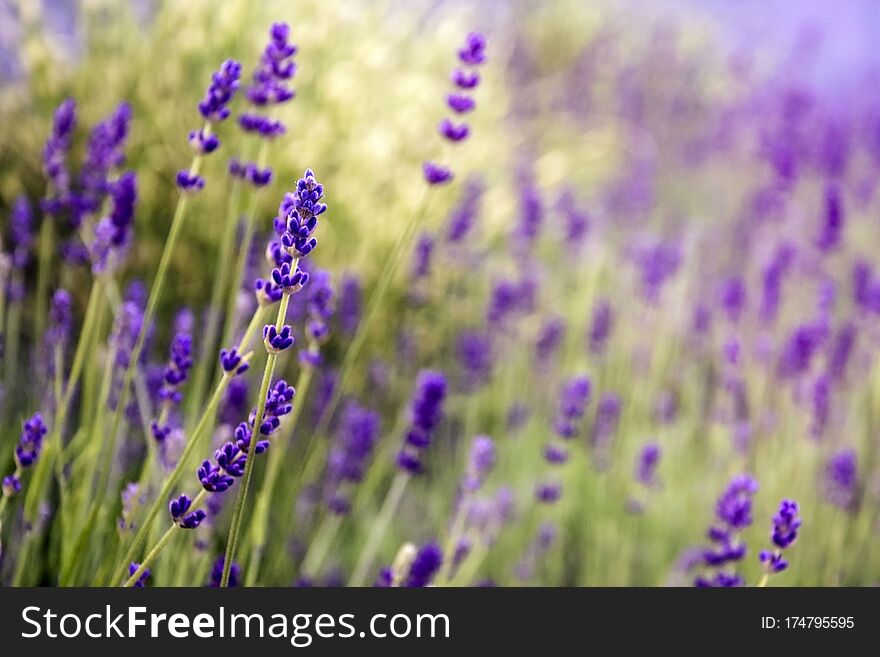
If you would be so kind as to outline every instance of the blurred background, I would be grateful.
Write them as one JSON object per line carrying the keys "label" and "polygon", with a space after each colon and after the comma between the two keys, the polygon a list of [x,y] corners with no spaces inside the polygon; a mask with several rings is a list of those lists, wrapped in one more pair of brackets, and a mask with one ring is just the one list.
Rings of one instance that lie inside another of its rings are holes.
{"label": "blurred background", "polygon": [[[416,370],[427,366],[451,373],[454,391],[429,478],[418,480],[382,550],[387,562],[403,540],[421,541],[444,532],[471,436],[484,432],[496,438],[502,451],[494,483],[514,490],[520,519],[496,541],[476,576],[500,583],[658,585],[690,582],[692,547],[702,544],[719,494],[733,474],[749,471],[761,482],[743,570],[752,581],[760,575],[756,552],[769,541],[770,519],[783,496],[799,500],[806,523],[783,583],[795,585],[866,585],[880,582],[878,535],[880,381],[878,377],[880,283],[873,276],[880,239],[876,185],[880,164],[880,4],[867,0],[479,1],[223,1],[0,0],[0,217],[5,223],[16,196],[40,199],[46,186],[40,158],[54,109],[66,96],[76,97],[82,126],[92,125],[124,99],[134,106],[126,165],[138,172],[140,189],[135,240],[121,282],[152,279],[176,200],[175,173],[190,161],[187,133],[198,125],[196,105],[212,72],[228,56],[242,60],[246,74],[257,61],[272,21],[289,21],[298,48],[297,97],[278,112],[289,131],[272,145],[273,184],[258,199],[259,234],[268,237],[280,198],[308,166],[324,183],[331,217],[322,224],[316,263],[339,281],[352,274],[368,295],[424,192],[421,163],[442,153],[436,131],[456,51],[468,30],[483,30],[490,46],[467,143],[447,156],[457,180],[433,194],[421,227],[434,246],[431,273],[398,275],[345,394],[383,411],[383,441],[396,445]],[[254,145],[230,123],[221,127],[222,155],[206,161],[207,187],[193,207],[174,260],[156,331],[155,360],[161,360],[171,336],[171,315],[183,306],[204,309],[216,268],[228,156],[247,153]],[[594,390],[581,449],[565,472],[566,496],[550,515],[560,534],[549,557],[542,551],[540,514],[529,510],[562,380],[579,372],[591,376]],[[288,582],[309,536],[307,523],[273,538],[272,582]],[[639,484],[632,471],[642,448],[652,440],[662,445],[661,486]],[[447,238],[469,184],[481,190],[473,228],[461,245]],[[328,380],[343,357],[349,337],[341,328],[325,349]],[[305,484],[294,482],[273,518],[287,528]],[[66,268],[60,281],[84,305],[88,271]],[[503,304],[504,282],[533,287],[529,299]],[[362,543],[367,529],[356,524],[341,530],[348,546]],[[376,482],[364,503],[366,518],[382,502]],[[356,558],[341,547],[331,565],[345,570]],[[13,434],[20,415],[7,398],[7,422]],[[26,304],[21,341],[34,344]],[[520,231],[532,221],[540,233],[524,243]],[[84,151],[85,130],[74,139],[74,160]]]}

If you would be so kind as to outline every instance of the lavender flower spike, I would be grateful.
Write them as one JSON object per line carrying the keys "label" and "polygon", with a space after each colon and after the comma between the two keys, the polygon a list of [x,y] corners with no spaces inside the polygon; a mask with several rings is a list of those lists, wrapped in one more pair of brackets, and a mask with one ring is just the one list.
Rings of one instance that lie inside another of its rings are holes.
{"label": "lavender flower spike", "polygon": [[39,412],[38,412],[22,424],[22,432],[14,452],[16,467],[14,472],[3,479],[2,484],[2,490],[4,497],[10,497],[21,491],[21,476],[23,470],[32,466],[38,459],[42,448],[43,440],[48,431]]}
{"label": "lavender flower spike", "polygon": [[765,586],[770,574],[782,572],[788,567],[788,563],[782,556],[783,550],[789,548],[796,542],[802,522],[799,516],[799,506],[795,501],[788,499],[783,499],[778,510],[772,521],[772,541],[775,547],[772,551],[764,550],[759,554],[759,558],[764,567],[764,574],[758,586]]}
{"label": "lavender flower spike", "polygon": [[[467,37],[465,44],[458,52],[458,58],[463,67],[455,70],[452,76],[453,83],[457,88],[454,93],[446,95],[446,104],[453,113],[459,116],[475,110],[476,101],[467,93],[478,86],[480,78],[475,69],[485,62],[485,39],[480,33],[472,32]],[[470,134],[470,126],[465,122],[456,122],[447,117],[438,124],[438,131],[445,140],[456,143],[466,140]],[[448,167],[427,160],[423,165],[423,172],[426,182],[432,186],[445,184],[453,179],[453,173]]]}
{"label": "lavender flower spike", "polygon": [[423,471],[422,454],[431,442],[432,434],[442,418],[447,386],[446,377],[442,372],[426,370],[419,373],[416,385],[416,391],[410,406],[411,421],[406,433],[404,446],[397,454],[397,466],[404,471],[414,475]]}

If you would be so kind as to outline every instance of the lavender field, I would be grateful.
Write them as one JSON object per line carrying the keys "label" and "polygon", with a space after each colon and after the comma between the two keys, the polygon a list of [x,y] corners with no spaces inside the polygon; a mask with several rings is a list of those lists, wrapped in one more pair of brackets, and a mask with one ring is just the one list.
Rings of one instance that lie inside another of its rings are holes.
{"label": "lavender field", "polygon": [[[875,586],[880,573],[880,67],[809,25],[785,39],[740,38],[722,13],[701,12],[694,3],[530,2],[161,2],[0,0],[0,586]],[[823,47],[845,59],[846,79],[823,70]]]}

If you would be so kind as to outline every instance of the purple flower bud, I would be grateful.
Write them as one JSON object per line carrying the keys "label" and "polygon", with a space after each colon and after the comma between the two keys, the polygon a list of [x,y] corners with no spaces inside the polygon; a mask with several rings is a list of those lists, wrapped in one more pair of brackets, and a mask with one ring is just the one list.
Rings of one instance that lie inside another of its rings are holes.
{"label": "purple flower bud", "polygon": [[[145,588],[145,585],[151,574],[150,569],[146,568],[142,572],[137,581],[133,585],[134,588]],[[140,568],[142,564],[133,562],[129,566],[128,570],[129,576],[133,576]]]}
{"label": "purple flower bud", "polygon": [[206,155],[211,153],[217,149],[220,145],[219,137],[215,134],[207,134],[204,129],[200,129],[189,132],[189,142],[191,146],[196,153]]}
{"label": "purple flower bud", "polygon": [[253,82],[246,93],[248,99],[254,106],[263,106],[273,104],[281,104],[290,100],[294,97],[295,93],[287,84],[293,78],[296,72],[296,65],[293,59],[299,49],[289,41],[290,27],[285,23],[274,23],[270,29],[270,39],[261,57],[260,62],[253,75]]}
{"label": "purple flower bud", "polygon": [[825,200],[824,213],[820,231],[815,245],[824,253],[830,252],[840,245],[843,235],[845,216],[841,190],[836,184],[830,184],[825,191]]}
{"label": "purple flower bud", "polygon": [[453,93],[446,96],[447,104],[452,111],[458,114],[464,114],[472,111],[476,108],[476,103],[473,98],[461,93]]}
{"label": "purple flower bud", "polygon": [[294,343],[294,338],[292,334],[292,329],[289,325],[285,325],[279,330],[273,325],[265,325],[263,331],[263,338],[266,349],[271,353],[278,353],[291,347]]}
{"label": "purple flower bud", "polygon": [[481,435],[474,438],[470,449],[467,472],[464,482],[464,489],[469,492],[474,492],[480,489],[484,482],[486,477],[494,465],[496,458],[495,446],[491,438]]}
{"label": "purple flower bud", "polygon": [[443,557],[441,548],[435,542],[430,542],[420,547],[410,567],[410,570],[404,584],[407,587],[424,587],[429,585],[441,566]]}
{"label": "purple flower bud", "polygon": [[594,307],[591,323],[587,338],[587,341],[590,352],[598,355],[604,352],[614,324],[614,313],[610,302],[606,299],[599,299]]}
{"label": "purple flower bud", "polygon": [[422,471],[421,454],[429,446],[432,434],[442,419],[444,401],[446,396],[447,384],[445,375],[439,371],[424,370],[419,373],[416,383],[416,390],[410,405],[410,426],[406,432],[405,444],[398,454],[397,465],[402,469],[412,474],[416,474]]}
{"label": "purple flower bud", "polygon": [[205,182],[204,178],[196,174],[191,173],[187,168],[182,170],[178,171],[176,178],[176,186],[183,192],[196,192],[201,190],[205,187]]}
{"label": "purple flower bud", "polygon": [[426,182],[430,185],[442,185],[450,182],[453,178],[453,174],[451,170],[441,165],[427,161],[423,163],[423,172]]}
{"label": "purple flower bud", "polygon": [[844,449],[833,455],[827,463],[824,470],[823,486],[826,499],[832,504],[847,511],[853,512],[858,509],[859,500],[858,458],[855,449]]}
{"label": "purple flower bud", "polygon": [[458,52],[459,59],[463,64],[471,66],[477,66],[483,64],[486,60],[485,52],[486,44],[484,36],[477,32],[472,32],[467,35],[465,45]]}
{"label": "purple flower bud", "polygon": [[449,118],[442,120],[438,127],[438,132],[446,139],[452,142],[459,142],[465,140],[469,136],[470,130],[467,123],[454,124]]}
{"label": "purple flower bud", "polygon": [[660,445],[656,443],[649,443],[643,446],[636,461],[635,477],[640,483],[648,487],[653,487],[657,486],[658,482],[656,475],[656,469],[659,464],[662,452]]}

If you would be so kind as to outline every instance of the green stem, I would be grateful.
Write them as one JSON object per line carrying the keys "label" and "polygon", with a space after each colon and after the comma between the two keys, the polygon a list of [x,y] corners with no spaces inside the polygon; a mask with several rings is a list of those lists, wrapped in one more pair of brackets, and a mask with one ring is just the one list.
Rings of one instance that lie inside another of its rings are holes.
{"label": "green stem", "polygon": [[[4,359],[5,370],[4,378],[7,394],[14,390],[20,390],[20,387],[15,385],[15,378],[20,375],[19,350],[21,334],[22,300],[14,300],[10,304],[7,321],[6,341]],[[17,270],[13,275],[13,282],[21,284],[21,273]]]}
{"label": "green stem", "polygon": [[374,557],[380,546],[392,518],[398,507],[410,478],[408,473],[400,471],[395,477],[389,489],[379,513],[372,525],[370,533],[348,584],[350,587],[363,586]]}
{"label": "green stem", "polygon": [[757,584],[757,587],[761,588],[766,587],[767,584],[769,579],[769,573],[765,571],[762,575],[760,579]]}
{"label": "green stem", "polygon": [[291,413],[286,425],[291,427],[291,435],[268,451],[267,471],[262,486],[257,495],[250,534],[251,540],[251,556],[245,576],[245,586],[253,586],[258,576],[265,548],[271,498],[286,454],[286,450],[292,438],[292,430],[297,425],[313,375],[314,368],[306,364],[300,371],[295,387],[296,393]]}
{"label": "green stem", "polygon": [[[258,441],[259,433],[265,411],[268,393],[277,359],[277,353],[270,352],[267,357],[260,389],[257,407],[243,475],[239,491],[235,501],[225,553],[223,571],[221,581],[221,587],[227,587],[238,541],[246,498],[254,466],[256,445]],[[280,330],[286,318],[291,293],[284,292],[279,307],[276,323],[276,329]],[[295,259],[290,268],[295,271],[297,263]]]}

